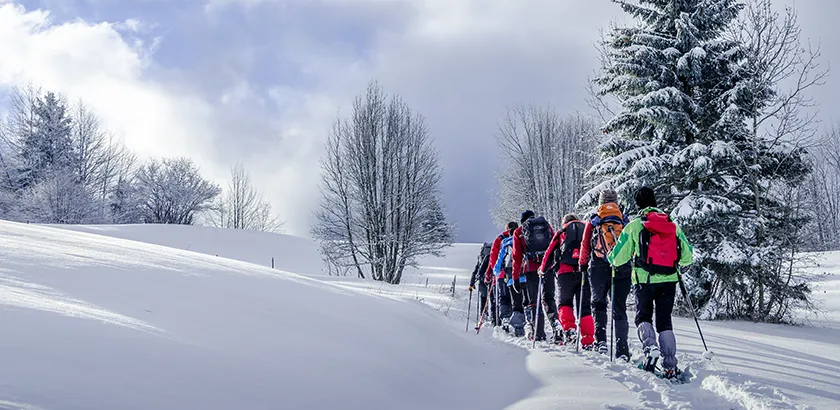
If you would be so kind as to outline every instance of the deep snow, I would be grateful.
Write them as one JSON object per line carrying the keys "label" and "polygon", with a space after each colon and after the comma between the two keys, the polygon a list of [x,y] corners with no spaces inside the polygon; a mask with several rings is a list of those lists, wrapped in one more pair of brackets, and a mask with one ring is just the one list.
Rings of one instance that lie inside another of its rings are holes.
{"label": "deep snow", "polygon": [[[526,351],[501,344],[490,344],[441,319],[439,314],[418,302],[365,294],[301,276],[220,257],[120,239],[32,225],[0,222],[0,302],[3,306],[0,323],[0,400],[7,400],[6,408],[75,409],[313,409],[325,408],[410,409],[464,409],[479,405],[485,408],[510,404],[539,386],[538,381],[526,371]],[[505,373],[512,377],[504,389],[488,389],[484,375]],[[162,240],[170,230],[160,229]],[[469,392],[484,391],[480,397]]]}
{"label": "deep snow", "polygon": [[[675,386],[592,353],[575,353],[543,345],[532,351],[530,345],[501,334],[465,332],[467,281],[480,244],[458,244],[449,249],[445,258],[427,258],[396,287],[350,277],[326,277],[314,241],[281,235],[180,226],[89,226],[61,228],[175,247],[181,251],[111,239],[97,242],[92,235],[57,234],[55,229],[26,227],[26,234],[15,233],[22,227],[3,223],[0,236],[35,236],[27,241],[41,243],[61,235],[67,242],[57,256],[54,244],[44,246],[36,260],[66,261],[68,268],[27,268],[27,252],[11,252],[3,245],[4,260],[12,259],[22,281],[43,284],[93,305],[81,310],[105,322],[89,333],[99,339],[118,328],[127,333],[103,345],[119,353],[121,361],[134,362],[125,350],[132,346],[146,353],[158,344],[181,347],[190,361],[178,371],[198,375],[190,390],[172,382],[164,357],[140,367],[168,375],[156,384],[143,384],[144,392],[172,394],[156,401],[158,409],[178,400],[190,409],[200,400],[190,394],[228,382],[228,398],[249,392],[240,408],[260,408],[269,397],[300,396],[317,389],[312,407],[356,407],[331,396],[356,391],[353,381],[365,386],[376,385],[383,395],[355,395],[365,408],[504,408],[519,409],[568,408],[739,409],[840,408],[840,333],[838,329],[840,253],[822,255],[821,272],[829,272],[818,293],[824,311],[802,327],[734,322],[700,322],[710,348],[717,354],[713,362],[699,358],[703,350],[693,320],[675,320],[681,364],[691,366],[697,377],[691,385]],[[251,384],[257,377],[241,382],[232,377],[206,375],[201,369],[213,368],[223,361],[241,375],[255,366],[270,375],[271,383]],[[96,322],[71,320],[42,312],[45,318],[34,320],[39,332],[56,332],[54,327],[64,326],[71,335]],[[353,360],[367,354],[400,363],[400,371],[376,360],[357,371],[331,360]],[[49,347],[19,350],[18,361],[28,362],[31,355],[42,350],[68,360]],[[139,392],[119,382],[123,391],[109,394],[116,404]],[[286,357],[294,357],[298,372],[275,369]],[[311,323],[331,314],[341,328]],[[290,378],[296,383],[295,390],[272,390]],[[105,384],[87,386],[87,394],[98,395]],[[327,358],[313,353],[342,345]],[[82,349],[75,343],[63,353],[69,356]],[[26,397],[63,398],[61,392]],[[0,296],[4,305],[14,301],[5,290]],[[454,276],[456,280],[455,298],[449,291]],[[263,266],[237,264],[226,257]],[[219,399],[202,402],[224,407]],[[267,269],[273,256],[278,270]],[[118,262],[110,262],[113,254],[123,255]],[[5,340],[0,354],[9,355]],[[280,269],[298,272],[305,276],[283,273]],[[102,360],[100,351],[86,353]],[[101,376],[100,367],[88,371]]]}

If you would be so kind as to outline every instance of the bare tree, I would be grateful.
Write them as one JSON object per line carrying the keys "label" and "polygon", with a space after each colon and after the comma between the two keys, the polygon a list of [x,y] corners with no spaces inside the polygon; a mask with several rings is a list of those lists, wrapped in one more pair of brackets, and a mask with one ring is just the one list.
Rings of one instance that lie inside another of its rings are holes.
{"label": "bare tree", "polygon": [[404,101],[397,96],[388,99],[377,83],[372,82],[364,94],[356,98],[350,118],[338,118],[326,143],[326,154],[322,162],[321,204],[316,214],[317,223],[312,227],[313,236],[320,240],[325,261],[337,267],[352,266],[360,277],[364,277],[362,265],[369,265],[372,279],[398,284],[405,267],[415,265],[417,257],[428,254],[438,255],[452,240],[452,227],[442,214],[439,189],[441,174],[436,152],[432,148],[428,130],[422,117],[412,112]]}
{"label": "bare tree", "polygon": [[249,174],[242,164],[238,164],[231,168],[231,177],[227,192],[223,195],[213,211],[214,215],[211,215],[211,223],[218,227],[234,229],[244,229],[273,232],[281,232],[284,224],[277,215],[273,215],[271,203],[264,199],[253,184]]}
{"label": "bare tree", "polygon": [[497,141],[505,158],[504,167],[497,175],[497,203],[492,213],[496,223],[500,225],[514,217],[525,209],[531,209],[545,216],[554,223],[559,223],[565,213],[576,211],[576,202],[584,192],[584,172],[595,162],[592,154],[599,132],[597,125],[594,121],[579,115],[562,118],[549,106],[521,106],[509,110],[498,130]]}
{"label": "bare tree", "polygon": [[192,160],[185,158],[174,158],[176,159],[151,160],[137,170],[136,183],[142,202],[140,206],[145,222],[150,223],[177,224],[192,224],[196,214],[206,211],[211,206],[213,201],[220,193],[220,188],[202,177]]}
{"label": "bare tree", "polygon": [[835,126],[828,131],[820,145],[811,150],[811,158],[813,165],[813,169],[803,188],[808,193],[807,208],[812,218],[805,232],[807,246],[813,250],[840,250],[840,128]]}

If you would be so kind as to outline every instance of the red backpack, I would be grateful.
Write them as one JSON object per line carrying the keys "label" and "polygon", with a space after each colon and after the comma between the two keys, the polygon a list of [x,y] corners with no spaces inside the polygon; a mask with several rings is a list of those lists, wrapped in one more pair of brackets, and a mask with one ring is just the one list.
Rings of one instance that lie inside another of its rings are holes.
{"label": "red backpack", "polygon": [[680,257],[680,244],[676,234],[677,226],[667,214],[659,212],[651,212],[641,217],[643,227],[640,233],[639,252],[634,264],[653,275],[670,275],[678,272],[678,265]]}

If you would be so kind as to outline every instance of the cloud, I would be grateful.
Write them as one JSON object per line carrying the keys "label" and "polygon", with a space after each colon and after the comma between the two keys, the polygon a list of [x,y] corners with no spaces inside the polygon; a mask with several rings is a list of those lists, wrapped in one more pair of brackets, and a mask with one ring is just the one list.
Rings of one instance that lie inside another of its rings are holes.
{"label": "cloud", "polygon": [[171,156],[188,155],[199,159],[209,157],[204,138],[213,134],[207,125],[212,113],[211,107],[201,99],[191,94],[189,90],[156,81],[148,76],[151,60],[142,42],[127,42],[117,30],[122,27],[139,27],[138,23],[130,21],[119,24],[101,23],[94,24],[78,20],[62,24],[51,24],[49,13],[41,10],[27,11],[20,5],[5,4],[0,7],[0,42],[0,84],[9,87],[32,82],[47,89],[59,91],[73,98],[80,98],[98,113],[111,131],[124,138],[127,145],[142,156]]}

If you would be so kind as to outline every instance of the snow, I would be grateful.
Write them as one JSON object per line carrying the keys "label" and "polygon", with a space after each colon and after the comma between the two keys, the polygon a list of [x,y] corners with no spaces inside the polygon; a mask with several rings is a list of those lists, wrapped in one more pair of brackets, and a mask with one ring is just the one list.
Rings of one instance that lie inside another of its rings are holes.
{"label": "snow", "polygon": [[[840,345],[840,253],[824,253],[819,271],[832,273],[820,285],[821,315],[813,315],[806,327],[735,322],[700,322],[713,358],[707,361],[693,319],[675,318],[680,363],[697,375],[691,384],[675,386],[624,364],[612,363],[604,356],[539,344],[537,348],[487,327],[477,336],[474,331],[475,305],[466,331],[467,280],[482,244],[455,244],[444,258],[427,257],[396,286],[348,277],[324,276],[314,241],[293,236],[182,226],[76,226],[48,227],[0,222],[0,254],[4,262],[0,276],[0,325],[4,331],[0,343],[0,408],[178,408],[227,409],[231,408],[502,409],[819,409],[840,408]],[[455,278],[455,298],[449,288]],[[273,256],[277,269],[269,268]]]}

